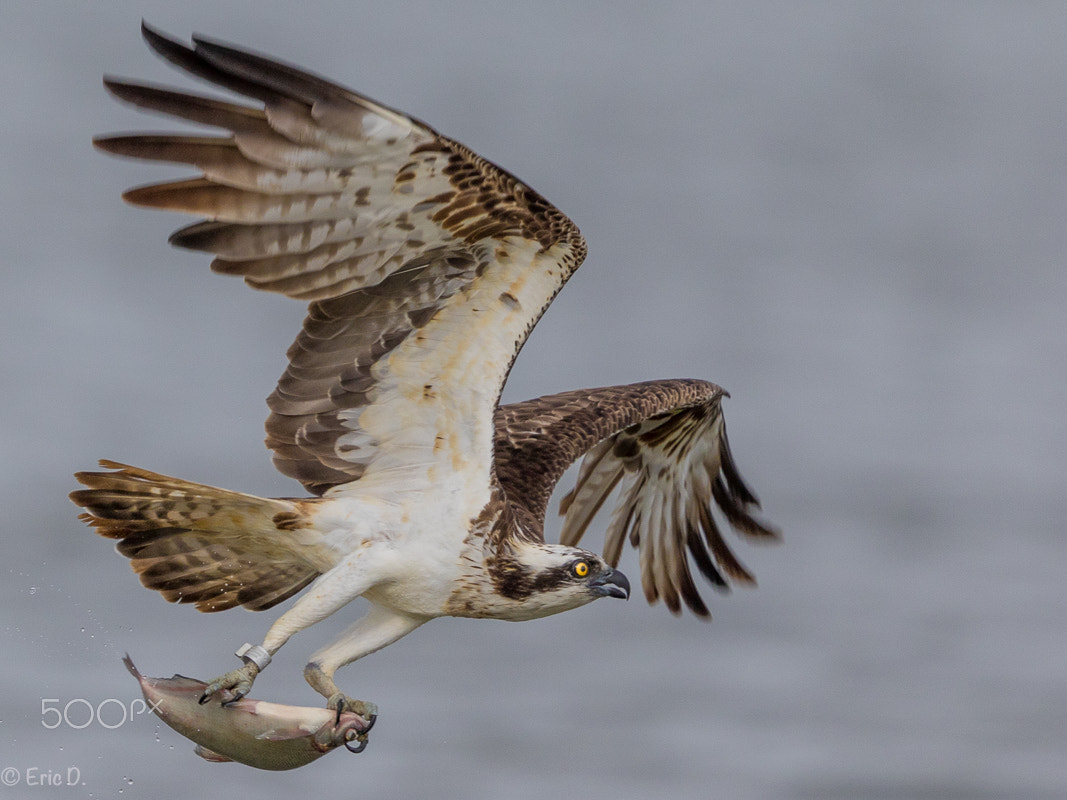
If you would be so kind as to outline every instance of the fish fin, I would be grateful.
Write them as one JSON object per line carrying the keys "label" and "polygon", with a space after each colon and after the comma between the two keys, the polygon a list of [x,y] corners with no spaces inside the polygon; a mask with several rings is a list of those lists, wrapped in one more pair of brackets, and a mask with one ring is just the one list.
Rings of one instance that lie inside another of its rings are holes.
{"label": "fish fin", "polygon": [[198,744],[194,749],[195,753],[202,758],[210,762],[219,763],[232,762],[233,759],[215,752]]}
{"label": "fish fin", "polygon": [[201,681],[175,673],[171,678],[144,678],[152,687],[160,687],[165,691],[194,691],[198,689],[203,690],[208,685]]}

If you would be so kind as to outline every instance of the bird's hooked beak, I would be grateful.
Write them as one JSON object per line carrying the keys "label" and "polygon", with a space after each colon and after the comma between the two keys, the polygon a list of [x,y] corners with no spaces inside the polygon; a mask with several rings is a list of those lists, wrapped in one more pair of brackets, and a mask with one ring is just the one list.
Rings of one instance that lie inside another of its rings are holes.
{"label": "bird's hooked beak", "polygon": [[598,596],[605,597],[609,596],[624,599],[628,599],[630,592],[630,583],[624,574],[607,566],[598,576],[589,582],[589,586]]}

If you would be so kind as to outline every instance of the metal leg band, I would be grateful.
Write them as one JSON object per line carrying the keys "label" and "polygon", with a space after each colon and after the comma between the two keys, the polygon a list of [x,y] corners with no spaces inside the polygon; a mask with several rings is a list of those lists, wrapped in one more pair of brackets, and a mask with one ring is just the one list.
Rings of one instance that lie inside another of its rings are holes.
{"label": "metal leg band", "polygon": [[234,654],[246,663],[254,663],[261,672],[272,660],[271,656],[266,649],[261,646],[244,643]]}

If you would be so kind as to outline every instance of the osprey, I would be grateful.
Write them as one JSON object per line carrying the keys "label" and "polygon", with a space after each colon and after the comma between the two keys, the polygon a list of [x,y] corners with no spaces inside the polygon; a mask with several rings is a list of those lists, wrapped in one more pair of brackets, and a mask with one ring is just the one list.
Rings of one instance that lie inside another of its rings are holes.
{"label": "osprey", "polygon": [[[292,66],[196,36],[192,48],[144,26],[150,47],[179,68],[263,104],[255,107],[149,85],[105,78],[110,93],[137,106],[229,132],[224,136],[143,134],[97,138],[96,147],[116,155],[193,165],[200,177],[131,189],[123,197],[132,204],[199,215],[205,219],[172,234],[171,244],[214,254],[213,271],[242,276],[250,286],[310,302],[303,328],[288,352],[289,364],[268,402],[267,439],[277,469],[301,482],[313,497],[268,499],[202,485],[109,461],[76,477],[85,488],[70,495],[99,534],[114,539],[145,587],[206,612],[232,608],[267,609],[310,587],[270,628],[260,645],[238,649],[244,665],[210,682],[202,699],[244,696],[274,653],[293,635],[364,596],[371,609],[336,641],[313,654],[303,674],[334,710],[352,710],[373,722],[375,706],[346,697],[334,682],[335,671],[441,616],[526,620],[566,611],[602,597],[629,597],[629,581],[616,568],[626,539],[637,549],[646,600],[709,617],[688,562],[717,588],[754,581],[720,536],[711,505],[743,536],[772,540],[778,532],[753,515],[759,503],[734,466],[721,410],[722,388],[702,380],[666,380],[561,393],[510,405],[497,404],[509,369],[532,328],[586,255],[585,240],[568,217],[517,178],[409,116]],[[545,543],[542,526],[552,488],[568,466],[584,455],[575,488],[561,502],[565,519],[560,544]],[[620,484],[620,500],[607,531],[603,556],[576,546],[600,507]]]}

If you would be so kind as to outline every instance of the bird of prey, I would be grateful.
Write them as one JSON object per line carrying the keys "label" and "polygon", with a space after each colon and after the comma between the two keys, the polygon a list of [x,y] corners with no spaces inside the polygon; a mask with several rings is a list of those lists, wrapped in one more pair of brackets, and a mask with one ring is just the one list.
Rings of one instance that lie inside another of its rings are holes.
{"label": "bird of prey", "polygon": [[[514,176],[417,120],[313,74],[200,36],[189,46],[144,26],[144,38],[159,55],[188,72],[252,100],[254,105],[106,77],[105,86],[119,100],[226,132],[222,135],[138,134],[97,138],[96,147],[119,156],[192,165],[199,177],[131,189],[123,197],[135,205],[190,213],[204,219],[172,234],[171,244],[214,254],[213,270],[310,304],[302,329],[288,352],[289,363],[268,401],[267,442],[279,471],[300,481],[312,497],[268,499],[202,485],[109,461],[76,477],[85,487],[70,495],[98,534],[114,539],[145,587],[206,612],[236,607],[265,610],[307,589],[256,644],[238,649],[244,665],[211,681],[202,699],[243,697],[272,656],[290,637],[363,596],[371,608],[337,640],[312,655],[303,673],[332,709],[354,711],[373,722],[375,706],[344,695],[333,679],[336,669],[390,644],[437,616],[526,620],[551,615],[606,597],[628,598],[631,585],[616,567],[627,539],[638,551],[641,585],[647,601],[709,617],[689,563],[717,588],[754,581],[723,540],[711,507],[737,532],[753,539],[775,539],[778,531],[757,517],[758,500],[742,479],[731,454],[721,409],[724,389],[700,379],[665,380],[568,392],[503,406],[498,401],[511,365],[535,323],[585,257],[587,244],[571,220]],[[584,455],[575,487],[562,501],[562,543],[546,543],[542,530],[550,493],[566,468]],[[577,546],[593,517],[617,487],[620,493],[601,555]]]}

